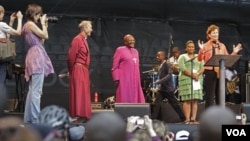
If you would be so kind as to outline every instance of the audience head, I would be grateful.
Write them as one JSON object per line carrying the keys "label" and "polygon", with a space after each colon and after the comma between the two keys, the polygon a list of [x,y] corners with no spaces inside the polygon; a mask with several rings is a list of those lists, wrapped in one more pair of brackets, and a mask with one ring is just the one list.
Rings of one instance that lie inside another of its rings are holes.
{"label": "audience head", "polygon": [[174,140],[174,133],[170,131],[169,131],[168,127],[165,122],[160,120],[154,119],[153,121],[152,119],[153,128],[157,135],[157,136],[161,138],[161,140],[166,141],[170,141]]}
{"label": "audience head", "polygon": [[125,140],[126,127],[126,123],[121,116],[114,112],[101,112],[93,115],[91,119],[86,123],[86,136],[87,140],[92,141],[121,141]]}
{"label": "audience head", "polygon": [[42,141],[42,139],[40,135],[34,130],[33,130],[27,126],[26,128],[22,123],[23,122],[20,118],[9,116],[7,116],[5,117],[0,118],[0,140],[3,141]]}
{"label": "audience head", "polygon": [[222,136],[222,125],[237,124],[237,121],[235,117],[236,114],[230,109],[226,107],[218,106],[211,106],[202,113],[200,120],[200,125],[199,129],[200,135],[200,140],[203,141],[221,141]]}
{"label": "audience head", "polygon": [[68,129],[68,135],[69,141],[82,141],[84,139],[85,131],[85,127],[81,125],[75,125],[71,127]]}
{"label": "audience head", "polygon": [[156,132],[157,136],[159,136],[162,140],[165,136],[167,131],[168,131],[167,127],[163,121],[155,119],[153,119],[152,122],[154,131]]}
{"label": "audience head", "polygon": [[152,141],[152,139],[148,131],[149,130],[142,129],[138,128],[140,129],[135,130],[132,135],[130,139],[128,140],[131,141]]}
{"label": "audience head", "polygon": [[40,112],[38,119],[38,123],[41,124],[50,126],[56,129],[64,129],[68,126],[70,118],[68,112],[65,108],[55,105],[51,105],[46,107]]}
{"label": "audience head", "polygon": [[[70,141],[79,141],[83,139],[84,137],[85,131],[85,127],[81,125],[76,125],[71,123],[70,118],[70,117],[67,110],[65,108],[55,105],[52,105],[48,106],[43,109],[42,110],[38,118],[38,124],[40,125],[31,125],[34,127],[39,130],[39,131],[41,134],[46,134],[45,139],[50,138],[59,139],[68,138],[69,140]],[[53,129],[51,133],[51,131],[48,127],[50,127]],[[43,132],[47,131],[49,131],[50,133],[48,134],[47,132],[45,133]]]}
{"label": "audience head", "polygon": [[65,108],[55,105],[51,105],[42,109],[42,110],[39,115],[38,120],[38,124],[44,125],[45,126],[49,126],[53,128],[57,133],[56,137],[57,136],[61,138],[63,138],[67,137],[67,130],[69,126],[70,120],[70,118],[68,112]]}

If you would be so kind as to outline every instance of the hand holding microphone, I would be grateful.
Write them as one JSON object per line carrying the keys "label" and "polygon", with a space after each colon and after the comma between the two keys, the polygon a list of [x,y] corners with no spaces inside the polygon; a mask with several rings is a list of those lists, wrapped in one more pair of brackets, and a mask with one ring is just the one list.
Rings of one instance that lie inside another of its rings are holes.
{"label": "hand holding microphone", "polygon": [[220,45],[218,41],[219,40],[215,40],[213,41],[214,47],[214,48],[218,48],[220,51]]}
{"label": "hand holding microphone", "polygon": [[48,21],[47,14],[43,14],[40,18],[41,25],[43,25],[47,27],[48,27]]}

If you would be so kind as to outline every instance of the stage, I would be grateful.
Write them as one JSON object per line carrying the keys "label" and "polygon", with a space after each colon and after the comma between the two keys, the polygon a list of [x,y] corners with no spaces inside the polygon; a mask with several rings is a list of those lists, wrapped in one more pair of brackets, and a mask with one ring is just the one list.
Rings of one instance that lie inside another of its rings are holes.
{"label": "stage", "polygon": [[[183,122],[181,122],[178,116],[173,109],[169,103],[162,103],[161,108],[161,119],[166,122],[166,126],[169,130],[175,134],[174,140],[177,141],[181,140],[182,141],[187,141],[188,139],[189,134],[193,132],[198,131],[199,125],[200,124],[186,124]],[[148,113],[150,115],[152,111],[151,109],[152,109],[154,105],[149,103],[143,104],[135,104],[121,103],[119,104],[115,104],[116,107],[113,109],[99,109],[102,107],[101,105],[97,106],[95,104],[94,108],[96,109],[92,109],[92,113],[93,115],[100,112],[116,112],[121,115],[125,120],[127,116],[136,115],[141,116]],[[241,113],[242,109],[242,104],[226,104],[226,108],[227,107],[233,110],[236,115]],[[14,116],[18,117],[23,118],[23,113],[17,112],[5,112],[5,116]],[[203,103],[199,103],[198,108],[198,119],[204,110],[205,112],[205,104]],[[96,104],[100,104],[102,103],[98,103]],[[83,125],[85,124],[84,122]]]}
{"label": "stage", "polygon": [[[97,103],[92,103],[92,113],[94,114],[100,112],[108,111],[109,112],[117,112],[122,115],[123,118],[127,118],[125,117],[135,114],[141,116],[144,114],[146,114],[151,115],[154,105],[154,104],[147,103],[145,104],[140,104],[132,103],[134,104],[126,103],[115,104],[117,108],[111,109],[103,109],[103,103],[99,102]],[[161,105],[161,112],[160,119],[166,122],[167,123],[179,123],[181,122],[177,114],[172,107],[168,102],[163,102]],[[242,104],[230,104],[226,103],[226,107],[230,108],[237,115],[241,114],[242,110]],[[5,112],[5,115],[11,115],[18,116],[22,117],[23,113],[24,112],[17,112],[12,109],[14,108],[10,106],[8,110],[9,110],[9,112]],[[198,104],[198,109],[197,118],[199,121],[199,118],[202,113],[205,109],[205,104],[206,103],[202,102]],[[182,107],[181,103],[179,103],[181,107]]]}

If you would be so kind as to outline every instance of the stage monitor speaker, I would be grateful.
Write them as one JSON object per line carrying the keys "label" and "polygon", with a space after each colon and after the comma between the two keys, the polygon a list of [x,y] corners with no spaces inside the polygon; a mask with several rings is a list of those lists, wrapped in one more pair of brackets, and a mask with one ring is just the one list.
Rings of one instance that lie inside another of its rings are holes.
{"label": "stage monitor speaker", "polygon": [[243,102],[248,103],[250,103],[250,73],[247,73],[242,75],[240,83],[241,83],[240,88],[241,91],[240,92],[242,95]]}
{"label": "stage monitor speaker", "polygon": [[244,103],[243,102],[242,109],[242,113],[245,113],[247,118],[247,121],[245,122],[250,123],[250,104]]}
{"label": "stage monitor speaker", "polygon": [[144,117],[142,116],[147,115],[151,116],[150,104],[148,103],[142,103],[144,104],[138,103],[115,103],[114,106],[114,112],[116,112],[120,115],[121,115],[126,121],[127,117],[134,116],[139,116]]}
{"label": "stage monitor speaker", "polygon": [[[161,120],[167,123],[175,123],[182,122],[175,110],[172,108],[171,104],[167,103],[161,103],[161,109],[160,113],[161,111],[160,118]],[[203,103],[199,103],[198,106],[197,116],[197,120],[199,120],[199,118],[200,114],[204,111],[205,107],[205,104]],[[182,105],[183,104],[179,103],[179,106],[182,107]]]}

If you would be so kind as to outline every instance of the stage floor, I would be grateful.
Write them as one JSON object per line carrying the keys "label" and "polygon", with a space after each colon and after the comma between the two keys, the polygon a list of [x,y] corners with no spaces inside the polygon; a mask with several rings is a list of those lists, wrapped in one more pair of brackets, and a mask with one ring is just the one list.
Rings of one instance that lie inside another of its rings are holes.
{"label": "stage floor", "polygon": [[[161,114],[160,118],[167,123],[180,123],[181,121],[178,116],[177,114],[169,103],[162,103],[161,108]],[[242,110],[242,104],[226,104],[226,107],[228,107],[237,114],[241,114]],[[197,118],[199,121],[199,118],[202,113],[205,109],[205,104],[203,103],[199,103],[198,108]],[[5,112],[5,116],[16,116],[18,117],[23,118],[23,112]],[[112,109],[92,109],[92,113],[94,114],[100,112],[114,112],[114,110]],[[128,113],[128,115],[130,115],[129,112],[132,112],[133,109],[125,107],[123,112]],[[150,104],[150,109],[152,113],[152,104]],[[145,110],[147,110],[146,108]],[[134,114],[134,111],[133,112]]]}

